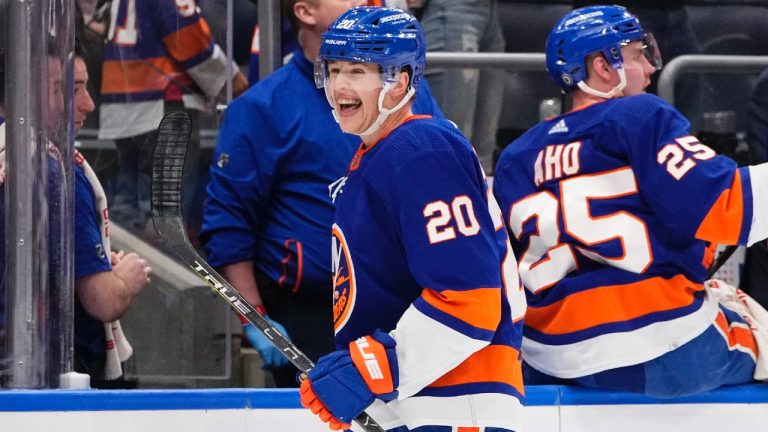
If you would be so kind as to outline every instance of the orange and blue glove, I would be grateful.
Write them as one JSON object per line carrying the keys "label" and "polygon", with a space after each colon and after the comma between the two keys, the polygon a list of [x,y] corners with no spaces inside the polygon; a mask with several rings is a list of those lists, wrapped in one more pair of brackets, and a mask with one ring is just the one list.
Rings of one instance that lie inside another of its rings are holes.
{"label": "orange and blue glove", "polygon": [[308,374],[308,378],[302,382],[300,392],[302,405],[308,408],[333,430],[350,429],[352,420],[356,417],[377,398],[386,402],[397,398],[398,370],[394,339],[387,333],[378,330],[371,336],[365,336],[349,343],[349,350],[339,350],[320,358],[317,364]]}

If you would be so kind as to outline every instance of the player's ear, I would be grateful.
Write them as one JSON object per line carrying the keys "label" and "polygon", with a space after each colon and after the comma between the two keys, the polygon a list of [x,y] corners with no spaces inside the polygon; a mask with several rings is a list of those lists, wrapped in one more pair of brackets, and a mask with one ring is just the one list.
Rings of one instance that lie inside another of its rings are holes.
{"label": "player's ear", "polygon": [[405,94],[408,90],[409,85],[410,81],[410,70],[403,70],[398,76],[397,80],[390,89],[390,91],[393,95],[398,96]]}
{"label": "player's ear", "polygon": [[317,24],[317,19],[315,14],[316,10],[312,2],[308,1],[297,1],[293,7],[293,12],[297,20],[308,26],[313,26]]}
{"label": "player's ear", "polygon": [[612,77],[612,67],[600,53],[596,55],[591,56],[587,59],[588,69],[588,76],[595,75],[606,81],[610,81]]}

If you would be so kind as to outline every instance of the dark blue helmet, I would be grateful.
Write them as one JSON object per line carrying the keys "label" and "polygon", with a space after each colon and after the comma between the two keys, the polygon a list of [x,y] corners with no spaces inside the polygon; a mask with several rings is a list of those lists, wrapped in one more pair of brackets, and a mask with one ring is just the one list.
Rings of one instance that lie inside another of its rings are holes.
{"label": "dark blue helmet", "polygon": [[587,79],[587,68],[584,60],[590,54],[601,53],[614,69],[621,69],[623,61],[620,47],[632,41],[643,41],[646,55],[650,63],[658,69],[661,69],[661,58],[653,36],[645,33],[637,17],[621,6],[591,6],[574,10],[564,16],[551,31],[546,44],[546,61],[548,71],[557,84],[566,91],[575,89],[578,83]]}
{"label": "dark blue helmet", "polygon": [[323,35],[319,54],[321,61],[316,70],[316,80],[319,88],[324,84],[327,69],[325,65],[327,60],[334,60],[377,64],[381,66],[385,82],[392,82],[404,66],[410,67],[410,86],[416,89],[423,78],[426,58],[426,43],[422,29],[416,18],[401,9],[382,7],[361,6],[349,10],[340,16]]}

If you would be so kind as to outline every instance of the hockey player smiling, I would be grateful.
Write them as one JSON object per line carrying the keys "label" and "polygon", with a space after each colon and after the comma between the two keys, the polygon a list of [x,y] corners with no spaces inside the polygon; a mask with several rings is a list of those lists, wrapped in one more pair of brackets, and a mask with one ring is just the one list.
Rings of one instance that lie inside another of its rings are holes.
{"label": "hockey player smiling", "polygon": [[316,70],[317,84],[323,87],[334,114],[343,131],[358,135],[363,142],[344,176],[330,187],[336,210],[332,231],[335,352],[321,358],[301,386],[301,401],[333,429],[342,429],[363,410],[390,432],[440,432],[461,429],[497,432],[519,430],[523,393],[519,348],[525,303],[500,213],[488,191],[479,160],[462,132],[448,121],[412,114],[413,94],[423,82],[426,53],[425,37],[416,19],[400,10],[388,8],[355,8],[341,16],[324,35]]}
{"label": "hockey player smiling", "polygon": [[413,91],[409,84],[411,72],[396,73],[396,82],[383,82],[381,69],[379,65],[341,61],[328,61],[328,92],[331,96],[329,101],[334,108],[336,117],[345,132],[360,135],[367,146],[372,144],[413,114],[409,104],[404,109],[400,109],[412,98]]}

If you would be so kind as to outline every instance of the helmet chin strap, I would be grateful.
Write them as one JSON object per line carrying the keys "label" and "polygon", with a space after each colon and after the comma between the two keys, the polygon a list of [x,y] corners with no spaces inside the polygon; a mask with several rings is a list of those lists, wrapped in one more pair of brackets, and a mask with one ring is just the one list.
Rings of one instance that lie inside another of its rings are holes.
{"label": "helmet chin strap", "polygon": [[397,111],[407,103],[415,93],[415,89],[411,87],[401,101],[391,109],[387,109],[383,107],[383,103],[385,96],[391,87],[391,82],[386,82],[379,95],[378,104],[379,115],[372,125],[363,132],[358,135],[362,136],[366,136],[376,132],[386,119],[393,113]]}
{"label": "helmet chin strap", "polygon": [[[363,132],[358,135],[362,136],[366,136],[375,132],[391,114],[402,108],[415,94],[415,90],[412,86],[401,101],[391,109],[387,109],[383,107],[383,103],[385,96],[390,89],[392,84],[387,81],[380,92],[378,100],[378,105],[379,115],[372,125]],[[324,89],[325,96],[332,109],[332,116],[337,123],[340,123],[340,119],[334,107],[334,104],[329,90],[329,86],[325,84]]]}
{"label": "helmet chin strap", "polygon": [[333,101],[330,93],[328,84],[326,82],[323,87],[326,98],[328,102],[332,109],[331,108],[332,115],[336,123],[340,123],[340,120],[338,114],[335,109]]}
{"label": "helmet chin strap", "polygon": [[621,67],[617,69],[620,79],[620,83],[608,92],[602,92],[594,89],[590,87],[583,81],[578,82],[577,85],[582,91],[591,95],[606,99],[611,99],[615,97],[619,97],[623,96],[623,91],[627,84],[626,74],[624,69],[625,68]]}

